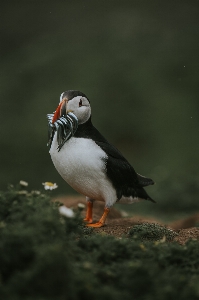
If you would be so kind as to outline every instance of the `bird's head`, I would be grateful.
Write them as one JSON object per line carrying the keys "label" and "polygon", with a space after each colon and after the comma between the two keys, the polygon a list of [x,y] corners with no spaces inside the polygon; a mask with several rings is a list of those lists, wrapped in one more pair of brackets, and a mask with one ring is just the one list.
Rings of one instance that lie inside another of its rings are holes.
{"label": "bird's head", "polygon": [[91,110],[90,103],[86,95],[79,91],[73,90],[69,90],[67,91],[62,93],[60,97],[60,101],[59,105],[56,110],[53,118],[52,123],[56,122],[61,116],[65,115],[70,112],[72,112],[78,119],[78,123],[81,124],[85,123],[90,118],[91,114]]}

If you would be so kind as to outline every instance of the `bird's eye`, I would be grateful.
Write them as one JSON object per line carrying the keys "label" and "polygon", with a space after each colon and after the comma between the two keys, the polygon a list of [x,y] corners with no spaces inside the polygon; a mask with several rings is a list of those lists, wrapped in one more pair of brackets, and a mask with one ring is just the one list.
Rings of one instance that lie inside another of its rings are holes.
{"label": "bird's eye", "polygon": [[80,100],[79,103],[79,107],[83,106],[82,105],[82,100]]}

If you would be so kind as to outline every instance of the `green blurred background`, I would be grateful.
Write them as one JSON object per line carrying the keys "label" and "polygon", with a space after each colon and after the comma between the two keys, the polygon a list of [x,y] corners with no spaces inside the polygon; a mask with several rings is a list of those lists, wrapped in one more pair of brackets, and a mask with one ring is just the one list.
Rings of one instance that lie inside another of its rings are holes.
{"label": "green blurred background", "polygon": [[199,2],[191,0],[171,1],[150,1],[144,0],[114,1],[110,0],[102,1],[51,1],[11,1],[1,2],[1,49],[0,66],[1,78],[0,82],[1,148],[0,162],[1,170],[0,188],[5,189],[8,183],[16,183],[22,179],[28,181],[32,189],[41,189],[44,181],[56,182],[59,186],[56,193],[73,193],[72,189],[65,183],[54,168],[48,153],[47,142],[47,125],[46,114],[54,111],[58,105],[60,93],[69,89],[78,89],[85,93],[91,101],[93,123],[110,142],[116,145],[139,173],[154,179],[156,185],[147,189],[151,196],[158,201],[160,209],[199,209],[199,174],[198,170],[199,134],[198,101],[199,87]]}

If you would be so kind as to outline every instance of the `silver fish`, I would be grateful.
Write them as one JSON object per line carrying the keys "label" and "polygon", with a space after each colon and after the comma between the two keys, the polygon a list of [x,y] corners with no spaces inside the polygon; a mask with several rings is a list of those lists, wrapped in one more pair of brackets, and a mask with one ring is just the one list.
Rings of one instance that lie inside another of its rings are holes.
{"label": "silver fish", "polygon": [[59,152],[67,140],[69,140],[75,133],[78,127],[78,120],[76,116],[73,113],[69,112],[68,114],[63,116],[59,118],[56,122],[52,123],[53,118],[54,114],[47,114],[48,124],[48,141],[47,146],[51,146],[55,132],[57,131],[58,152]]}

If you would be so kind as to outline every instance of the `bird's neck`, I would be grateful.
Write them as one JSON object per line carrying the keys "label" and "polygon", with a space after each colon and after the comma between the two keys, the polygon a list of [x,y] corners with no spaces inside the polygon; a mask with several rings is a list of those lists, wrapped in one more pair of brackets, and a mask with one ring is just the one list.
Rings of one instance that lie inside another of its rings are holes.
{"label": "bird's neck", "polygon": [[84,135],[82,136],[89,135],[89,132],[92,130],[93,126],[91,119],[91,117],[84,123],[79,125],[77,131],[75,133],[74,137],[82,137],[80,136]]}

